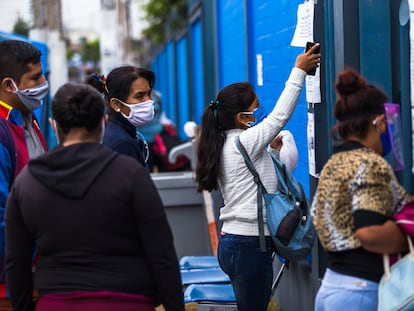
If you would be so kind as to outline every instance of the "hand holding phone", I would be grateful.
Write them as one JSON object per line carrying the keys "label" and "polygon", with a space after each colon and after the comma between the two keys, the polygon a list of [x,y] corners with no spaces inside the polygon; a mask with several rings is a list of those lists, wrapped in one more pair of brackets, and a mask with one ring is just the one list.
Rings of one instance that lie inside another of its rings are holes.
{"label": "hand holding phone", "polygon": [[[317,43],[311,42],[307,42],[306,45],[305,52],[306,52],[316,44]],[[308,75],[315,75],[316,71],[316,68],[313,69],[307,72]],[[320,52],[320,47],[319,45],[313,53],[314,54],[319,54]]]}

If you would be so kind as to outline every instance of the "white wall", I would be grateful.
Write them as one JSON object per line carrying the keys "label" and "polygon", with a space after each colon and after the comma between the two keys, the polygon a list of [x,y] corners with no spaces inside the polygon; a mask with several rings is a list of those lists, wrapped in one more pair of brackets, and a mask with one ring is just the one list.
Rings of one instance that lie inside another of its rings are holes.
{"label": "white wall", "polygon": [[49,80],[50,88],[50,93],[53,97],[59,87],[68,81],[68,70],[66,58],[66,49],[65,42],[61,40],[58,31],[48,31],[40,29],[30,30],[30,38],[34,40],[39,41],[46,42],[48,46],[49,51],[48,55],[48,59],[50,70]]}

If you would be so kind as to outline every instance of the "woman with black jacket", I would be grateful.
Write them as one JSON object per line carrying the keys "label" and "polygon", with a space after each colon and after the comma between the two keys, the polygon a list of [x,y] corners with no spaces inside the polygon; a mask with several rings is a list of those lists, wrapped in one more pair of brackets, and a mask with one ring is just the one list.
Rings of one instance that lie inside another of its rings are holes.
{"label": "woman with black jacket", "polygon": [[[6,207],[6,274],[14,310],[65,311],[154,310],[158,304],[162,304],[166,310],[183,311],[184,307],[179,268],[172,235],[161,200],[148,172],[142,165],[132,158],[118,153],[101,144],[104,127],[104,101],[98,92],[86,84],[68,83],[61,87],[56,94],[52,103],[53,122],[60,144],[50,152],[29,162],[17,179],[11,191]],[[36,246],[40,259],[32,280],[32,256]],[[38,303],[34,304],[32,294],[33,286],[38,290],[40,297]]]}
{"label": "woman with black jacket", "polygon": [[106,111],[107,121],[103,140],[103,144],[118,152],[135,158],[149,170],[148,162],[149,152],[148,145],[143,137],[139,134],[138,129],[153,120],[154,114],[154,103],[151,94],[155,81],[155,74],[151,71],[146,69],[128,65],[115,68],[109,73],[107,77],[98,75],[94,73],[89,76],[86,82],[94,87],[102,94],[106,101],[107,107]]}

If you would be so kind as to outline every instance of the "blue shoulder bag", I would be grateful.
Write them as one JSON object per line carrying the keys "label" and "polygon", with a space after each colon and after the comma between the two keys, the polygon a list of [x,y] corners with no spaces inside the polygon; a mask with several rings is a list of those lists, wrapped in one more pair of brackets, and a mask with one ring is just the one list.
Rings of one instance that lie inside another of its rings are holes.
{"label": "blue shoulder bag", "polygon": [[378,311],[407,311],[414,310],[414,247],[411,238],[407,236],[409,248],[409,252],[390,267],[390,261],[388,253],[383,255],[384,273],[380,281],[378,289]]}
{"label": "blue shoulder bag", "polygon": [[238,137],[236,139],[236,145],[242,156],[248,168],[254,177],[254,181],[257,185],[258,224],[259,228],[259,237],[261,250],[265,251],[263,208],[263,199],[264,199],[266,210],[267,226],[271,235],[277,255],[287,260],[297,260],[302,259],[308,255],[312,248],[316,234],[311,218],[310,214],[308,201],[304,193],[302,185],[297,181],[280,160],[272,156],[273,161],[278,181],[278,190],[274,193],[268,193],[262,183],[259,176]]}

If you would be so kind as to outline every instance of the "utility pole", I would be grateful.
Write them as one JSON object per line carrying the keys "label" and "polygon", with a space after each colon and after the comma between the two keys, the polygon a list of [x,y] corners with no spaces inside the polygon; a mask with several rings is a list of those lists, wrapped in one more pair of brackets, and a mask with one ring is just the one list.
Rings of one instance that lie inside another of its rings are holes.
{"label": "utility pole", "polygon": [[33,16],[34,23],[33,28],[30,32],[29,37],[34,40],[45,42],[48,46],[49,52],[49,56],[48,60],[50,69],[49,77],[50,89],[50,94],[53,96],[59,87],[68,81],[68,71],[66,57],[66,46],[63,35],[62,18],[62,13],[61,0],[32,0]]}
{"label": "utility pole", "polygon": [[131,19],[130,14],[131,4],[131,0],[101,0],[100,6],[101,8],[101,21],[103,30],[100,34],[101,71],[103,74],[107,75],[111,70],[120,65],[132,63],[133,58],[131,32]]}
{"label": "utility pole", "polygon": [[101,18],[102,27],[100,28],[104,30],[99,33],[100,39],[101,69],[102,74],[107,75],[111,70],[119,65],[119,53],[120,47],[118,31],[117,4],[117,0],[100,0]]}

